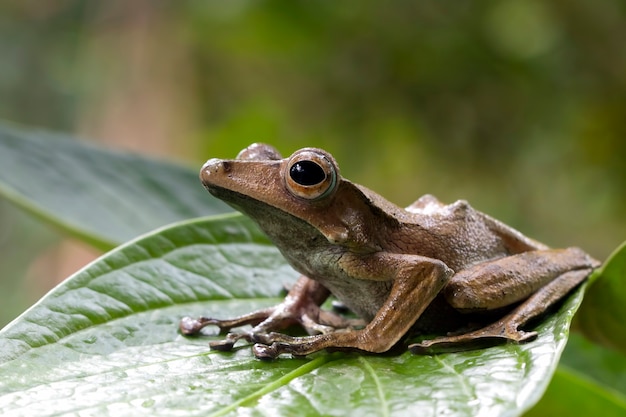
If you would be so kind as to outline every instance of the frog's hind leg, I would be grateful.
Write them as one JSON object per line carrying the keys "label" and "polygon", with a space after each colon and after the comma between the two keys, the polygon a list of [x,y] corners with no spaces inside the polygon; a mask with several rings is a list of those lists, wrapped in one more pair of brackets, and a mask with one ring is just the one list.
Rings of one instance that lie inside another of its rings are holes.
{"label": "frog's hind leg", "polygon": [[454,351],[459,351],[484,347],[509,341],[520,343],[532,340],[537,337],[537,332],[528,332],[521,330],[528,322],[544,313],[547,307],[555,304],[585,280],[594,268],[586,268],[565,272],[537,291],[508,314],[496,322],[483,328],[470,332],[452,336],[446,336],[420,342],[409,346],[410,352],[418,354],[423,354]]}

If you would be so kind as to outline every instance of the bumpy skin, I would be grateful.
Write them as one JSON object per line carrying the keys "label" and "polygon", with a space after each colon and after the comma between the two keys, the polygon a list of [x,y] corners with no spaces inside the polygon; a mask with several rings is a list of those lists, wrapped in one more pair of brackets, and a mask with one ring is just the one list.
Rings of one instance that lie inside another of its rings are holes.
{"label": "bumpy skin", "polygon": [[[252,330],[227,335],[225,340],[211,344],[214,349],[230,349],[239,338],[256,343],[252,349],[258,358],[274,358],[282,353],[305,355],[328,348],[384,352],[394,346],[410,330],[444,333],[457,327],[464,317],[481,312],[483,317],[496,317],[486,327],[437,338],[408,346],[415,353],[483,346],[501,340],[521,342],[534,338],[536,333],[519,330],[531,319],[536,317],[586,279],[599,263],[577,248],[551,249],[471,207],[463,200],[446,206],[430,195],[423,196],[404,210],[366,188],[342,178],[332,156],[321,149],[305,148],[285,159],[271,146],[255,144],[243,150],[236,160],[209,159],[201,171],[201,180],[209,192],[254,219],[295,269],[302,274],[281,305],[230,320],[183,318],[180,328],[184,334],[196,334],[206,325],[215,325],[223,329],[252,324]],[[318,307],[331,293],[364,320],[346,320]],[[311,336],[293,337],[277,332],[294,323],[302,325]],[[315,175],[299,177],[293,170],[294,165],[305,171],[312,166]]]}

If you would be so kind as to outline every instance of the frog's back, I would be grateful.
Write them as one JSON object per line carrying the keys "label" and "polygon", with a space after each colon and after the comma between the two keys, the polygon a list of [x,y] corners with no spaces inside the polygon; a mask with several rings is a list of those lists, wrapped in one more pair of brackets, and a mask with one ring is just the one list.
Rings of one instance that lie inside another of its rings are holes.
{"label": "frog's back", "polygon": [[431,195],[425,195],[405,209],[384,207],[384,211],[396,219],[397,225],[392,232],[395,236],[386,240],[390,243],[390,250],[406,253],[411,253],[441,260],[456,271],[478,263],[530,250],[545,249],[547,246],[526,237],[516,230],[471,207],[466,201],[460,200],[448,205],[442,203]]}

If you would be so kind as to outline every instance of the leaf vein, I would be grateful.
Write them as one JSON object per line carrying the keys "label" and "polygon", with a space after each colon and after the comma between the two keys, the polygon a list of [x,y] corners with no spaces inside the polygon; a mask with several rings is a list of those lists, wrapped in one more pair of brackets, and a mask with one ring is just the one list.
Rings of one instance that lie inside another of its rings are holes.
{"label": "leaf vein", "polygon": [[459,384],[462,389],[462,393],[468,398],[475,398],[476,396],[473,388],[466,378],[460,373],[452,366],[445,362],[439,355],[435,355],[434,358],[443,368],[451,374],[456,376],[456,378],[459,382]]}
{"label": "leaf vein", "polygon": [[[202,278],[204,283],[208,283],[211,287],[222,295],[228,298],[235,298],[235,295],[223,286],[211,279],[188,268],[183,267],[174,263],[166,258],[160,258],[166,263],[178,271],[182,271],[190,274],[196,277]],[[187,286],[192,290],[196,296],[198,296],[198,292],[193,288],[195,287]],[[199,301],[200,298],[196,297]]]}
{"label": "leaf vein", "polygon": [[369,361],[364,358],[363,356],[359,356],[359,361],[365,369],[371,376],[376,388],[377,395],[379,399],[380,407],[380,416],[386,417],[390,416],[390,412],[389,405],[386,399],[382,384],[375,370],[371,365]]}
{"label": "leaf vein", "polygon": [[331,361],[339,359],[341,356],[332,354],[328,355],[322,355],[297,368],[273,382],[266,385],[257,391],[217,411],[208,417],[217,417],[225,415],[232,411],[233,411],[242,406],[256,401],[263,396],[272,392],[288,384],[293,380],[305,374],[309,373],[327,363]]}

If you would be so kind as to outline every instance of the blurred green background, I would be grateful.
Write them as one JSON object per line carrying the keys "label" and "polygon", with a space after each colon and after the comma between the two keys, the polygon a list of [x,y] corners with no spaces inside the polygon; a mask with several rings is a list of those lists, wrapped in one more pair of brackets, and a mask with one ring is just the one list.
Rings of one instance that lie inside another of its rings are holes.
{"label": "blurred green background", "polygon": [[[588,1],[501,0],[497,1],[291,1],[227,0],[132,1],[26,0],[0,3],[0,119],[65,132],[112,147],[178,160],[196,169],[209,157],[234,157],[240,149],[257,140],[274,144],[287,155],[302,146],[321,146],[334,154],[347,178],[370,187],[400,205],[407,205],[426,192],[450,202],[460,198],[551,246],[581,246],[602,260],[626,237],[626,46],[626,3],[618,0]],[[62,240],[56,233],[0,199],[0,326],[8,322],[59,281],[98,254],[74,242]]]}

